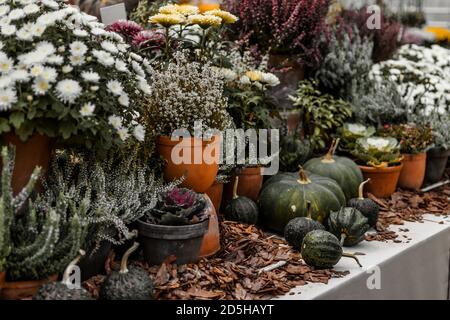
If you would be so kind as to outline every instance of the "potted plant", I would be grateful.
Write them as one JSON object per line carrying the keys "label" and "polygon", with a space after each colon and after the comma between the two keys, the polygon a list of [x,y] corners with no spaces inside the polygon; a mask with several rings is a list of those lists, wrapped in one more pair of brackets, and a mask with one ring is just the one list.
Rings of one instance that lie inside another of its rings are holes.
{"label": "potted plant", "polygon": [[422,186],[424,179],[426,166],[427,150],[433,142],[433,137],[431,127],[411,124],[403,124],[401,125],[386,126],[379,132],[382,136],[395,137],[400,143],[400,149],[403,159],[403,167],[399,178],[398,187],[403,188],[417,190]]}
{"label": "potted plant", "polygon": [[360,138],[356,141],[355,148],[352,153],[360,164],[360,168],[363,173],[364,179],[370,179],[365,190],[377,197],[388,197],[395,192],[402,167],[403,167],[402,160],[400,153],[400,145],[396,139],[391,137],[377,137],[373,136],[369,137]]}
{"label": "potted plant", "polygon": [[207,202],[203,195],[189,189],[176,187],[171,190],[160,194],[156,206],[145,214],[144,217],[138,220],[138,224],[139,240],[142,245],[145,261],[151,265],[160,264],[168,257],[172,255],[176,257],[177,264],[182,264],[194,262],[198,260],[203,237],[208,228],[208,214],[205,209]]}
{"label": "potted plant", "polygon": [[[184,176],[182,186],[191,188],[198,192],[205,192],[214,183],[218,170],[221,141],[220,135],[216,132],[228,128],[231,120],[226,110],[227,103],[223,93],[223,82],[218,73],[208,64],[201,64],[197,62],[189,62],[183,52],[176,52],[174,61],[169,63],[166,69],[153,71],[152,94],[147,100],[147,106],[144,116],[149,127],[154,128],[154,134],[157,138],[157,151],[167,163],[164,169],[164,176],[167,182]],[[178,132],[172,140],[171,135]],[[202,135],[209,132],[210,136]]]}
{"label": "potted plant", "polygon": [[355,148],[356,141],[360,138],[368,137],[372,136],[376,133],[376,129],[372,126],[368,126],[358,123],[350,123],[346,122],[342,127],[338,129],[338,135],[339,133],[341,143],[339,147],[340,150],[346,153],[348,153]]}
{"label": "potted plant", "polygon": [[16,169],[13,175],[13,190],[15,195],[25,185],[37,164],[46,170],[54,143],[71,144],[98,150],[106,150],[144,139],[145,129],[139,122],[138,115],[143,102],[142,96],[148,94],[147,72],[142,58],[137,55],[131,58],[127,51],[127,46],[119,35],[104,30],[102,24],[61,0],[33,3],[9,0],[3,3],[3,10],[15,13],[14,19],[3,18],[2,44],[0,52],[0,63],[2,67],[0,86],[0,132],[5,143],[16,146]]}
{"label": "potted plant", "polygon": [[[2,169],[0,208],[0,216],[3,221],[2,239],[7,241],[3,244],[2,253],[2,271],[6,271],[6,280],[0,293],[0,299],[18,299],[31,297],[35,294],[41,284],[50,281],[55,281],[59,273],[63,271],[66,264],[76,256],[85,238],[86,232],[86,225],[82,222],[85,212],[82,207],[74,206],[70,198],[60,194],[59,203],[54,203],[48,212],[38,204],[39,200],[34,201],[28,200],[36,182],[40,176],[41,169],[36,167],[25,187],[20,192],[18,196],[14,196],[11,185],[12,173],[14,169],[14,161],[9,152],[7,147],[3,147],[1,153],[3,162]],[[16,212],[26,204],[27,205],[20,216]],[[67,212],[63,213],[61,208],[66,208]]]}

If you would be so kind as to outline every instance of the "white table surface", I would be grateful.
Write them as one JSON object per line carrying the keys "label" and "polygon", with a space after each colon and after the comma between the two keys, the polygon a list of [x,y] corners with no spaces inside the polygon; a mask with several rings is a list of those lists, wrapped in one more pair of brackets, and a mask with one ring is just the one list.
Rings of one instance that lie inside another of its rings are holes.
{"label": "white table surface", "polygon": [[[405,299],[409,300],[416,299],[448,299],[450,292],[449,288],[450,250],[450,217],[438,217],[431,215],[427,215],[423,218],[437,222],[424,221],[424,223],[416,223],[407,222],[400,226],[391,226],[390,230],[410,229],[406,232],[398,231],[400,243],[372,241],[364,241],[356,246],[349,248],[344,248],[344,252],[364,252],[364,256],[358,256],[363,268],[359,267],[353,259],[343,257],[336,266],[335,270],[343,271],[347,270],[351,273],[342,278],[331,278],[328,284],[313,283],[295,288],[285,295],[275,299],[296,300],[325,299]],[[373,285],[374,271],[379,266],[380,289],[369,289],[367,285],[368,278]],[[412,239],[408,244],[402,234]],[[437,223],[443,221],[444,225]]]}

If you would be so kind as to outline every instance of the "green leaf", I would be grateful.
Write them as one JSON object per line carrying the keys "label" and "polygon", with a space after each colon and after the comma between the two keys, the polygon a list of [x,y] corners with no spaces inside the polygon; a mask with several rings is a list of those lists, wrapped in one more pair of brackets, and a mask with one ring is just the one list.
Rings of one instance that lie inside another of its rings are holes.
{"label": "green leaf", "polygon": [[20,112],[13,112],[10,116],[9,120],[13,126],[17,129],[23,124],[24,120],[24,114]]}
{"label": "green leaf", "polygon": [[4,118],[0,118],[0,133],[7,132],[11,131],[10,130],[10,128],[8,120]]}

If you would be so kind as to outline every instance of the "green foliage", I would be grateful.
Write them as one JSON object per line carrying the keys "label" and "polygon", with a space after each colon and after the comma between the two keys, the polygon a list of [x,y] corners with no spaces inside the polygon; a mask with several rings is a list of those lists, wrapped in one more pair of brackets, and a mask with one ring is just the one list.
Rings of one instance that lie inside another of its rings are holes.
{"label": "green foliage", "polygon": [[281,138],[280,143],[280,151],[279,155],[280,169],[281,171],[290,172],[294,172],[298,171],[299,165],[303,165],[312,155],[312,150],[310,141],[306,139],[301,139],[300,136],[299,127],[294,130],[289,132]]}
{"label": "green foliage", "polygon": [[137,7],[129,14],[129,19],[141,25],[145,28],[150,27],[149,17],[153,15],[158,13],[158,8],[169,3],[177,2],[176,1],[160,0],[140,0]]}
{"label": "green foliage", "polygon": [[398,164],[401,160],[400,151],[400,145],[398,141],[394,138],[390,137],[366,137],[360,138],[356,141],[355,149],[351,151],[353,155],[360,160],[366,165],[374,167],[386,167],[392,165]]}
{"label": "green foliage", "polygon": [[431,127],[428,125],[402,124],[400,125],[387,126],[379,131],[379,135],[387,137],[393,137],[400,141],[401,149],[401,153],[411,154],[415,154],[425,152],[432,145],[433,141],[433,135]]}
{"label": "green foliage", "polygon": [[319,150],[323,149],[329,144],[332,139],[332,134],[336,132],[337,128],[341,127],[347,119],[351,117],[352,113],[350,104],[342,99],[337,99],[328,94],[324,94],[317,89],[317,82],[306,80],[301,82],[295,96],[289,96],[293,102],[294,106],[300,110],[302,116],[303,130],[305,137],[311,141],[314,149]]}

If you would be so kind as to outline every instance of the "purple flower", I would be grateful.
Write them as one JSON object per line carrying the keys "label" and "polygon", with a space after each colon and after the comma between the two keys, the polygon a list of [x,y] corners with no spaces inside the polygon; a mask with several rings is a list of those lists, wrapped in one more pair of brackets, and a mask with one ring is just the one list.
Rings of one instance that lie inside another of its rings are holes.
{"label": "purple flower", "polygon": [[164,199],[164,200],[167,204],[174,205],[182,207],[187,208],[191,207],[194,203],[196,199],[197,195],[194,191],[184,188],[180,188],[176,187],[171,190],[165,194]]}
{"label": "purple flower", "polygon": [[154,50],[159,50],[165,46],[165,38],[164,34],[162,30],[145,30],[141,31],[134,36],[132,40],[132,45],[140,49],[146,48]]}
{"label": "purple flower", "polygon": [[128,44],[130,44],[130,43],[133,39],[139,32],[143,31],[143,29],[140,25],[133,21],[124,20],[120,20],[106,27],[106,30],[109,31],[115,32],[121,35]]}

